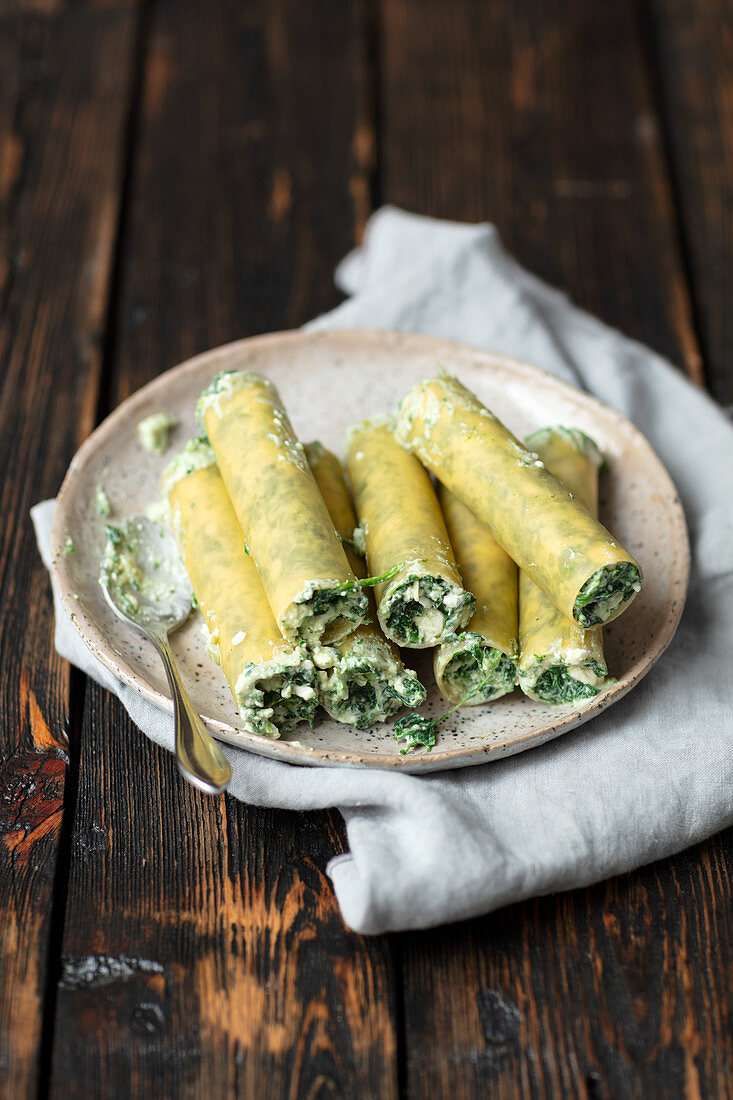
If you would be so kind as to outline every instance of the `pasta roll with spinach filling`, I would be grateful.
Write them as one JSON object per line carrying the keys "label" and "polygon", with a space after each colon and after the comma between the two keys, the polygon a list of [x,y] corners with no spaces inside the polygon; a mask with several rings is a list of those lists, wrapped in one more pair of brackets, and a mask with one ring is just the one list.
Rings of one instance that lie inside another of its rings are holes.
{"label": "pasta roll with spinach filling", "polygon": [[347,463],[358,515],[364,534],[369,571],[377,576],[390,575],[375,588],[379,622],[386,636],[399,645],[410,648],[427,648],[441,643],[448,635],[466,626],[476,600],[464,589],[435,493],[427,473],[418,460],[401,447],[388,424],[374,419],[351,429]]}
{"label": "pasta roll with spinach filling", "polygon": [[[549,703],[570,703],[592,698],[606,685],[608,675],[603,650],[601,626],[585,628],[561,614],[526,574],[521,572],[519,586],[519,616],[520,658],[518,668],[519,683],[525,694],[536,700]],[[555,427],[541,430],[528,437],[526,442],[540,457],[550,472],[556,477],[596,516],[598,511],[598,477],[603,458],[594,441],[577,429]]]}
{"label": "pasta roll with spinach filling", "polygon": [[603,624],[619,616],[641,588],[642,574],[637,562],[566,488],[551,475],[537,455],[522,445],[456,378],[446,376],[418,382],[400,403],[396,434],[398,439],[424,463],[491,531],[499,544],[545,593],[558,610],[584,627]]}
{"label": "pasta roll with spinach filling", "polygon": [[312,724],[317,704],[316,671],[305,647],[287,642],[276,624],[252,558],[246,553],[244,537],[215,462],[213,451],[205,440],[192,440],[167,468],[162,480],[181,554],[204,620],[210,657],[222,667],[243,721],[250,731],[275,739],[301,722]]}
{"label": "pasta roll with spinach filling", "polygon": [[451,542],[464,584],[476,597],[476,609],[465,631],[448,638],[436,649],[434,657],[435,678],[442,695],[451,704],[474,705],[491,701],[512,691],[516,683],[518,576],[517,566],[500,547],[489,530],[442,483],[439,487],[439,498]]}
{"label": "pasta roll with spinach filling", "polygon": [[[367,728],[388,718],[403,706],[416,707],[425,700],[426,691],[413,671],[405,668],[396,647],[386,639],[377,625],[373,596],[369,593],[371,622],[360,626],[346,638],[332,647],[319,647],[313,651],[313,658],[318,668],[319,697],[322,706],[332,718],[359,728]],[[305,444],[305,453],[354,573],[361,580],[366,574],[364,562],[354,547],[356,517],[342,467],[337,457],[318,443]]]}
{"label": "pasta roll with spinach filling", "polygon": [[278,626],[287,639],[312,646],[341,639],[363,622],[367,612],[367,599],[357,583],[275,386],[268,380],[251,372],[222,372],[200,398],[196,413],[213,449],[220,471]]}

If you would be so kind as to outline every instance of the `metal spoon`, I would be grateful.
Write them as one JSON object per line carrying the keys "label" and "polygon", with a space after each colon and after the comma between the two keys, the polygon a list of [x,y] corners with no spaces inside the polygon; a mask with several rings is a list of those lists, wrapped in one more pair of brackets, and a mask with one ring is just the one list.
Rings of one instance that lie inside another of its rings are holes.
{"label": "metal spoon", "polygon": [[224,790],[231,778],[231,769],[222,752],[194,709],[182,680],[169,643],[169,634],[185,622],[191,611],[193,593],[174,540],[163,528],[143,517],[132,517],[121,527],[106,526],[107,541],[101,564],[100,583],[109,604],[117,616],[140,631],[155,647],[163,661],[174,705],[176,758],[179,771],[190,783],[207,793],[217,794]]}

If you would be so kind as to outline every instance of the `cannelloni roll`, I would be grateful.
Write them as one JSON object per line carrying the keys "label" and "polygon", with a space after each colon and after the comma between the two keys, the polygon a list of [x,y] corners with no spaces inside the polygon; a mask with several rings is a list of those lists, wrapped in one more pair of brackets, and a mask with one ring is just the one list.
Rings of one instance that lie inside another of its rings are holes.
{"label": "cannelloni roll", "polygon": [[396,430],[397,438],[426,465],[476,516],[489,526],[498,543],[544,592],[559,611],[585,628],[613,620],[625,609],[642,586],[642,573],[637,562],[566,488],[551,475],[537,455],[522,445],[457,379],[446,375],[416,384],[401,402]]}
{"label": "cannelloni roll", "polygon": [[[558,611],[545,595],[526,574],[520,573],[519,621],[520,653],[518,672],[520,687],[532,699],[552,703],[570,703],[594,697],[607,683],[607,668],[604,658],[601,626],[584,628]],[[598,475],[603,459],[594,441],[577,429],[555,427],[541,430],[528,437],[526,443],[540,458],[546,466],[595,517],[598,511]]]}
{"label": "cannelloni roll", "polygon": [[246,726],[254,732],[274,739],[303,721],[312,724],[317,704],[316,672],[305,647],[286,641],[275,621],[252,558],[246,553],[244,536],[219,473],[211,447],[203,440],[192,440],[165,471],[162,483],[170,504],[172,522],[187,572],[205,623],[210,657],[220,664]]}
{"label": "cannelloni roll", "polygon": [[466,625],[471,616],[475,600],[463,587],[438,502],[428,475],[417,459],[399,445],[389,424],[377,420],[364,423],[351,430],[347,463],[358,515],[364,534],[369,572],[389,576],[375,588],[379,622],[386,636],[399,645],[411,648],[426,648],[439,644],[450,634]]}
{"label": "cannelloni roll", "polygon": [[473,705],[490,701],[512,691],[516,682],[518,567],[500,547],[487,527],[441,483],[439,487],[439,499],[450,539],[464,584],[476,599],[475,611],[465,631],[448,637],[434,652],[434,670],[436,681],[443,696],[451,704]]}
{"label": "cannelloni roll", "polygon": [[219,375],[198,401],[197,415],[214,451],[221,475],[244,534],[278,627],[288,639],[312,646],[343,638],[366,619],[367,598],[358,585],[275,386],[269,380],[250,372],[225,372]]}
{"label": "cannelloni roll", "polygon": [[[376,609],[372,596],[369,592],[371,622],[360,626],[342,641],[332,646],[319,647],[313,651],[313,658],[318,668],[319,697],[323,707],[332,718],[359,728],[367,728],[388,718],[404,705],[411,707],[419,706],[426,698],[426,691],[413,671],[405,668],[396,647],[386,639],[376,623]],[[354,549],[354,534],[356,517],[342,467],[337,457],[319,443],[305,444],[305,453],[338,535],[342,539],[351,568],[360,580],[366,576],[364,561]]]}

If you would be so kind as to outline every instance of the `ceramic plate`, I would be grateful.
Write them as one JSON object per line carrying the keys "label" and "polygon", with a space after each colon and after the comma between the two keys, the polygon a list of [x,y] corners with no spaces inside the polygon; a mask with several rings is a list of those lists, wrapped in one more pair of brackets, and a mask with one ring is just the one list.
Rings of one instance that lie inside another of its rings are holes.
{"label": "ceramic plate", "polygon": [[[689,548],[682,510],[672,481],[644,438],[625,417],[533,366],[449,342],[416,335],[378,331],[338,331],[327,333],[281,333],[245,340],[205,353],[167,372],[126,400],[88,439],[73,460],[60,494],[52,535],[53,573],[65,606],[86,644],[117,677],[171,712],[162,665],[151,647],[134,630],[117,620],[106,605],[97,580],[104,521],[94,512],[93,497],[102,482],[113,506],[112,522],[142,512],[159,496],[158,481],[163,466],[195,431],[193,411],[197,395],[223,369],[251,369],[270,377],[279,388],[301,441],[318,439],[340,453],[344,430],[354,421],[392,409],[412,384],[445,366],[482,399],[519,437],[551,423],[577,426],[594,437],[607,459],[610,470],[602,480],[601,519],[642,564],[646,583],[629,610],[604,630],[607,660],[616,682],[585,705],[553,707],[532,702],[517,691],[492,703],[464,709],[441,726],[433,752],[400,756],[389,723],[362,732],[320,716],[312,731],[301,725],[287,740],[271,741],[237,728],[238,718],[226,681],[207,656],[198,613],[173,636],[173,645],[194,703],[215,737],[259,754],[300,764],[371,766],[424,772],[482,763],[535,747],[585,722],[626,694],[652,666],[672,639],[684,605],[689,569]],[[135,433],[138,420],[163,409],[180,418],[168,456],[159,459],[142,450]],[[426,684],[432,683],[431,654],[418,654],[414,666]],[[423,712],[435,716],[446,708],[434,686]],[[68,534],[77,548],[69,555],[63,553]]]}

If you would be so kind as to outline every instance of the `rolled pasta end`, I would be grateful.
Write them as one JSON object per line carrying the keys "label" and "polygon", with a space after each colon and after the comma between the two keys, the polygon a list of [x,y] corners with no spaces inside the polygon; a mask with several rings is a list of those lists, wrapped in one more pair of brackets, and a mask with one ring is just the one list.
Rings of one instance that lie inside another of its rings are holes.
{"label": "rolled pasta end", "polygon": [[310,647],[337,642],[348,635],[355,626],[364,622],[368,611],[368,597],[356,582],[340,582],[333,579],[314,582],[309,582],[285,611],[280,624],[285,636],[294,641]]}
{"label": "rolled pasta end", "polygon": [[348,455],[352,448],[355,439],[364,432],[371,429],[386,428],[390,433],[394,433],[396,425],[395,416],[389,412],[372,416],[349,426],[344,433],[343,442],[343,451],[345,455]]}
{"label": "rolled pasta end", "polygon": [[196,421],[205,439],[206,436],[206,414],[208,410],[213,408],[217,416],[222,416],[222,403],[253,381],[271,391],[276,392],[274,386],[268,379],[249,371],[228,370],[220,372],[202,392],[197,401],[195,412]]}
{"label": "rolled pasta end", "polygon": [[298,649],[280,653],[265,663],[245,663],[235,684],[234,695],[240,714],[252,732],[274,739],[305,721],[312,726],[318,702],[316,674],[313,662]]}
{"label": "rolled pasta end", "polygon": [[580,429],[573,427],[567,427],[558,425],[540,429],[525,438],[525,444],[534,451],[542,452],[547,446],[556,446],[558,439],[567,444],[573,451],[586,457],[600,472],[605,464],[605,459],[596,442],[588,435]]}
{"label": "rolled pasta end", "polygon": [[328,666],[318,670],[318,678],[321,704],[331,717],[360,729],[368,728],[387,719],[403,706],[415,707],[425,701],[426,691],[413,671],[405,668],[396,657],[388,643],[373,633],[365,631],[349,638],[343,651],[331,649],[316,651],[313,659]]}
{"label": "rolled pasta end", "polygon": [[450,634],[465,627],[470,619],[475,605],[475,599],[472,594],[438,574],[426,574],[403,570],[389,583],[379,605],[378,616],[384,633],[399,645],[419,649],[437,646]]}
{"label": "rolled pasta end", "polygon": [[[525,694],[536,701],[552,704],[574,704],[584,702],[598,694],[608,683],[600,622],[623,610],[626,589],[641,583],[634,575],[636,564],[628,559],[619,561],[595,571],[581,589],[587,598],[580,608],[573,607],[574,620],[562,615],[540,589],[524,573],[520,577],[520,657],[518,665],[519,684]],[[577,428],[552,427],[529,436],[528,444],[536,448],[552,474],[561,480],[593,516],[597,514],[598,490],[598,473],[603,463],[601,452],[592,440]]]}
{"label": "rolled pasta end", "polygon": [[475,705],[492,701],[512,691],[516,683],[516,662],[514,658],[493,646],[481,635],[468,631],[444,642],[436,653],[434,664],[436,680],[442,695],[451,705]]}
{"label": "rolled pasta end", "polygon": [[525,694],[534,700],[551,704],[568,704],[582,702],[594,697],[609,684],[607,666],[584,651],[576,662],[553,654],[541,657],[535,657],[524,666],[520,665],[518,672],[520,686]]}
{"label": "rolled pasta end", "polygon": [[201,437],[190,439],[182,450],[166,465],[161,478],[161,491],[167,498],[176,483],[200,469],[204,469],[216,464],[214,453],[207,439]]}
{"label": "rolled pasta end", "polygon": [[642,586],[642,573],[638,565],[631,560],[605,566],[591,575],[583,585],[576,598],[573,608],[574,617],[580,625],[586,628],[610,622],[622,613],[640,590]]}

